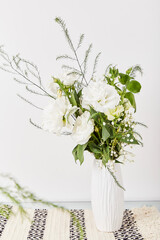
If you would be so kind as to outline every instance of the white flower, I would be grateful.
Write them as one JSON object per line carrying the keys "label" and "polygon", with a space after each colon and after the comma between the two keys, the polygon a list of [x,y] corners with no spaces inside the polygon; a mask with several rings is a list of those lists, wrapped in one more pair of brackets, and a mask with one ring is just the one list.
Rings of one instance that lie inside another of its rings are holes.
{"label": "white flower", "polygon": [[47,131],[59,134],[61,133],[63,127],[68,127],[66,128],[72,129],[73,128],[73,124],[74,122],[72,117],[70,116],[76,111],[76,107],[72,107],[72,105],[70,104],[68,99],[64,96],[58,98],[52,102],[44,109],[43,118],[43,123],[42,125],[44,130],[48,130]]}
{"label": "white flower", "polygon": [[108,120],[113,121],[111,120],[115,119],[115,117],[120,117],[121,113],[124,111],[124,107],[121,105],[116,106],[114,109],[108,109],[106,112],[106,114],[108,118]]}
{"label": "white flower", "polygon": [[72,133],[71,138],[72,136],[72,139],[78,144],[82,144],[80,145],[87,143],[85,142],[89,142],[88,141],[91,136],[91,134],[94,130],[94,122],[93,120],[89,120],[90,114],[88,111],[85,111],[82,115],[77,117]]}
{"label": "white flower", "polygon": [[59,85],[55,82],[53,81],[49,83],[48,87],[53,94],[56,95],[57,95],[58,89],[59,91]]}
{"label": "white flower", "polygon": [[68,73],[70,72],[65,71],[57,77],[64,85],[69,86],[73,85],[76,80],[77,82],[77,75],[73,73],[71,74]]}
{"label": "white flower", "polygon": [[89,106],[93,107],[95,110],[101,112],[106,113],[108,109],[110,109],[114,108],[118,104],[120,100],[120,96],[119,95],[113,86],[108,85],[105,81],[99,80],[101,81],[91,81],[87,87],[83,88],[82,93],[82,106],[85,108],[89,109]]}

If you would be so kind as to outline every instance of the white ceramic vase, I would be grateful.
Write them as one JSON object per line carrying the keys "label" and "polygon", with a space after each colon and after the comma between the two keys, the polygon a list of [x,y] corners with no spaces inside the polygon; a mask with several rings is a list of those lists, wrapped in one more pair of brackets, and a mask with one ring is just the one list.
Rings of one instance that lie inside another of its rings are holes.
{"label": "white ceramic vase", "polygon": [[[103,167],[99,167],[97,163],[97,160],[94,160],[92,172],[91,196],[91,199],[92,209],[97,229],[100,231],[109,232],[117,231],[121,227],[122,223],[124,207],[124,190],[118,186],[110,173],[107,168]],[[120,164],[115,164],[115,172],[114,174],[121,185],[123,185]]]}

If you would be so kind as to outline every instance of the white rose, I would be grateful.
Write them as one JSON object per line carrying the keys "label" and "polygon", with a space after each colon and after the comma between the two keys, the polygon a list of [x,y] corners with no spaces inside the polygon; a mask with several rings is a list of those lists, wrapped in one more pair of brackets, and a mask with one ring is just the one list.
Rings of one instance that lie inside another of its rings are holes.
{"label": "white rose", "polygon": [[51,132],[59,134],[61,133],[63,127],[66,127],[72,130],[74,121],[70,114],[72,114],[76,111],[76,107],[72,107],[72,105],[70,104],[68,99],[64,96],[63,96],[59,98],[58,98],[52,102],[44,109],[43,116],[43,121],[42,125],[43,129],[48,131]]}
{"label": "white rose", "polygon": [[108,120],[112,121],[112,120],[116,118],[114,117],[120,117],[121,113],[124,111],[124,107],[121,105],[118,106],[113,109],[108,109],[106,113],[105,112],[106,116],[107,114]]}
{"label": "white rose", "polygon": [[91,134],[94,130],[94,122],[93,120],[89,120],[90,114],[88,111],[85,111],[81,116],[77,117],[75,124],[73,128],[72,134],[71,136],[74,141],[78,144],[84,144],[88,141],[91,136]]}
{"label": "white rose", "polygon": [[93,107],[95,110],[101,112],[106,113],[108,109],[110,109],[114,108],[118,104],[120,100],[120,96],[119,95],[113,86],[108,85],[105,81],[99,80],[101,81],[91,81],[88,86],[83,88],[82,93],[82,106],[85,108],[89,109],[89,106]]}

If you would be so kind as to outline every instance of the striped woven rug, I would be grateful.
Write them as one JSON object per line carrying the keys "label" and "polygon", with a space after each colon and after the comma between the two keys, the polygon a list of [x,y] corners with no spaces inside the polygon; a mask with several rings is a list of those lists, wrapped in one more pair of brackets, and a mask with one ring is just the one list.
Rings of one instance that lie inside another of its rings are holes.
{"label": "striped woven rug", "polygon": [[[73,223],[73,220],[68,212],[57,209],[27,209],[29,219],[26,218],[22,219],[21,216],[16,207],[11,207],[14,213],[10,215],[8,219],[0,216],[0,240],[76,240],[80,239],[80,234],[77,228]],[[123,223],[120,230],[112,233],[105,233],[99,232],[96,228],[91,210],[72,210],[79,220],[84,232],[84,240],[148,240],[160,240],[160,213],[156,208],[152,207],[144,207],[131,210],[125,210],[124,213]]]}

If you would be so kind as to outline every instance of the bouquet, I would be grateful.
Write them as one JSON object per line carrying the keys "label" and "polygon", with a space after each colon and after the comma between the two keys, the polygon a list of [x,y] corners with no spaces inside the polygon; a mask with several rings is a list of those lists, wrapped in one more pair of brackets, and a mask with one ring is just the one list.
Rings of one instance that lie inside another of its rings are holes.
{"label": "bouquet", "polygon": [[[112,65],[108,66],[104,74],[99,80],[95,75],[97,65],[101,52],[96,56],[94,62],[93,71],[89,80],[86,76],[88,60],[92,47],[91,43],[85,53],[84,59],[80,61],[78,53],[84,38],[84,34],[80,35],[79,41],[76,47],[71,39],[67,28],[64,21],[60,17],[54,20],[59,24],[63,31],[74,56],[64,55],[57,57],[57,60],[68,60],[73,62],[74,66],[62,65],[63,73],[59,76],[54,76],[47,90],[43,86],[39,70],[36,65],[22,58],[18,55],[11,58],[8,55],[3,49],[3,47],[0,48],[0,55],[5,61],[0,68],[15,75],[14,80],[26,87],[26,90],[33,94],[49,97],[50,101],[47,107],[43,109],[43,119],[42,126],[39,126],[31,120],[30,121],[34,126],[59,135],[65,134],[70,136],[75,141],[76,145],[72,152],[75,160],[82,164],[84,160],[84,150],[93,154],[99,165],[107,168],[114,178],[119,187],[123,188],[118,182],[114,174],[114,168],[115,164],[123,164],[128,158],[128,154],[132,154],[128,150],[128,146],[138,145],[142,145],[140,134],[135,129],[136,125],[141,123],[137,122],[133,119],[133,115],[136,110],[136,103],[134,94],[139,93],[141,89],[141,84],[135,79],[137,71],[142,75],[142,70],[140,66],[136,65],[127,69],[125,73],[120,72],[117,67]],[[38,108],[42,109],[31,102],[18,94],[19,97]],[[35,91],[35,88],[40,91]]]}

